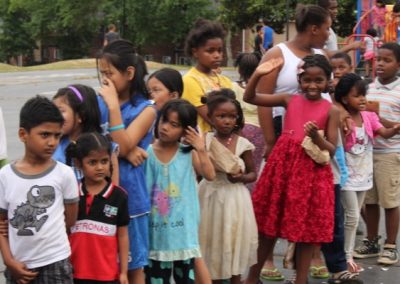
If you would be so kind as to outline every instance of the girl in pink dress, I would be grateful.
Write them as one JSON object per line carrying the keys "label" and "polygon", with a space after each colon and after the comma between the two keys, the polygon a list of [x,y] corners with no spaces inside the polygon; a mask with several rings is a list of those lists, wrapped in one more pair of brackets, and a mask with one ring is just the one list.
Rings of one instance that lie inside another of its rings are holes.
{"label": "girl in pink dress", "polygon": [[[339,110],[328,101],[322,98],[321,93],[326,92],[331,74],[331,68],[328,61],[323,55],[316,54],[306,56],[298,70],[298,77],[301,93],[297,95],[290,94],[272,95],[256,94],[255,88],[260,78],[271,71],[271,66],[279,65],[279,59],[268,61],[258,67],[249,82],[244,97],[244,101],[262,106],[282,106],[286,108],[284,128],[255,187],[252,198],[259,232],[259,263],[251,268],[250,275],[254,275],[262,266],[274,243],[277,238],[284,238],[292,242],[298,243],[296,265],[297,278],[295,284],[306,284],[313,249],[316,244],[331,242],[333,238],[334,210],[334,198],[333,175],[329,164],[322,165],[314,161],[305,151],[302,147],[302,140],[308,135],[320,151],[328,151],[331,156],[335,154],[339,123]],[[324,130],[325,137],[317,130]],[[251,283],[253,279],[249,278],[247,283]]]}

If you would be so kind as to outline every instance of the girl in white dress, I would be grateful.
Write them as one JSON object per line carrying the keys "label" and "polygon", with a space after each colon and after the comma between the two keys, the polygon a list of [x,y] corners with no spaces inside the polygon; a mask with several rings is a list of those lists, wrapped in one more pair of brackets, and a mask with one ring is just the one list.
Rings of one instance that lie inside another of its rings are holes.
{"label": "girl in white dress", "polygon": [[245,184],[255,181],[256,175],[252,155],[254,147],[248,140],[238,135],[238,131],[243,127],[244,123],[243,113],[239,103],[235,98],[234,92],[226,88],[212,92],[207,98],[208,115],[215,132],[209,132],[206,136],[206,145],[213,163],[217,172],[216,179],[212,181],[201,180],[199,192],[201,212],[200,237],[200,247],[214,283],[218,283],[223,279],[230,279],[231,283],[240,283],[240,277],[250,266],[256,263],[256,256],[258,244],[258,234],[250,194]]}

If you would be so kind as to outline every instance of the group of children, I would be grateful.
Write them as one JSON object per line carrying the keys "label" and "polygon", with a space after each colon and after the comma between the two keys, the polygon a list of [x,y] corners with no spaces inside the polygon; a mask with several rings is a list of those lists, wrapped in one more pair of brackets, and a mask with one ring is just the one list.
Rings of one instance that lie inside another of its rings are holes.
{"label": "group of children", "polygon": [[[201,20],[188,35],[187,52],[196,59],[196,65],[182,78],[176,70],[165,68],[152,73],[145,84],[146,66],[129,41],[117,40],[104,47],[96,59],[101,87],[98,95],[88,86],[73,85],[60,89],[52,100],[38,96],[27,101],[20,112],[19,138],[25,144],[25,153],[22,158],[4,167],[0,172],[0,220],[7,220],[8,228],[0,236],[0,247],[6,267],[6,283],[169,283],[172,276],[176,283],[218,283],[227,278],[232,283],[241,283],[241,276],[250,268],[248,283],[255,282],[266,257],[271,253],[277,237],[297,243],[297,283],[306,283],[312,253],[316,244],[332,242],[334,225],[334,181],[330,162],[335,155],[339,136],[343,139],[348,176],[343,173],[342,201],[345,209],[346,253],[349,267],[357,272],[361,269],[353,261],[353,255],[366,255],[377,246],[378,233],[369,228],[365,246],[354,250],[355,232],[366,191],[370,211],[375,212],[378,203],[386,209],[387,216],[394,216],[393,208],[398,208],[400,200],[395,184],[399,177],[398,138],[385,140],[380,138],[372,145],[375,135],[388,139],[399,133],[399,95],[395,92],[399,80],[396,76],[400,63],[400,47],[396,44],[384,44],[377,53],[377,80],[369,89],[361,78],[351,72],[351,62],[346,54],[339,53],[329,62],[323,54],[307,55],[298,67],[299,93],[293,94],[269,95],[256,92],[256,86],[261,77],[282,66],[282,59],[269,60],[252,70],[239,84],[245,102],[260,106],[283,106],[286,110],[282,134],[273,149],[251,195],[245,184],[256,182],[257,172],[253,157],[254,145],[241,134],[246,119],[229,79],[213,71],[222,63],[224,33],[220,24]],[[394,263],[397,252],[395,242],[396,236],[387,236],[382,263]],[[367,99],[379,102],[381,117],[368,111]],[[378,166],[391,172],[391,180],[379,175],[374,168],[389,160],[393,163]],[[375,183],[384,184],[371,191],[373,174]],[[373,148],[379,150],[379,158],[372,155]],[[250,63],[254,58],[244,56]],[[322,95],[330,91],[331,97]],[[392,191],[385,190],[391,184]]]}

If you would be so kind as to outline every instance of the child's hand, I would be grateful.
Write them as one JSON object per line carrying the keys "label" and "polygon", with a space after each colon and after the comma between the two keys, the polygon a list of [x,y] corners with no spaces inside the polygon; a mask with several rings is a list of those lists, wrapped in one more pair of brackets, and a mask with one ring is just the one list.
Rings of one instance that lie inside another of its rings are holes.
{"label": "child's hand", "polygon": [[119,278],[119,283],[122,284],[129,284],[128,278],[126,273],[120,273]]}
{"label": "child's hand", "polygon": [[119,108],[118,94],[116,89],[113,83],[110,79],[106,78],[102,78],[102,85],[99,91],[100,94],[103,98],[108,107],[108,108],[117,107]]}
{"label": "child's hand", "polygon": [[7,268],[8,268],[13,278],[14,279],[15,279],[18,284],[23,284],[28,283],[35,279],[38,274],[38,272],[34,272],[28,269],[24,263],[13,260],[12,262],[7,264]]}
{"label": "child's hand", "polygon": [[263,63],[257,67],[256,72],[260,75],[265,75],[271,72],[282,65],[283,63],[283,58],[279,57],[280,58],[274,58]]}
{"label": "child's hand", "polygon": [[242,182],[243,172],[241,171],[237,174],[227,174],[227,179],[232,183]]}
{"label": "child's hand", "polygon": [[[135,148],[131,150],[126,158],[130,163],[136,167],[137,167],[140,165],[147,159],[148,155],[146,151],[140,147],[135,147]],[[0,234],[1,232],[1,227],[0,229]]]}
{"label": "child's hand", "polygon": [[0,234],[5,237],[8,237],[8,220],[0,220]]}
{"label": "child's hand", "polygon": [[305,123],[304,126],[305,135],[308,136],[313,139],[317,137],[319,135],[318,132],[318,126],[317,126],[315,121],[309,121]]}
{"label": "child's hand", "polygon": [[193,146],[195,150],[199,152],[201,151],[205,151],[205,143],[204,138],[200,130],[198,133],[194,128],[193,128],[189,126],[186,130],[185,129],[186,134],[184,138],[185,142]]}

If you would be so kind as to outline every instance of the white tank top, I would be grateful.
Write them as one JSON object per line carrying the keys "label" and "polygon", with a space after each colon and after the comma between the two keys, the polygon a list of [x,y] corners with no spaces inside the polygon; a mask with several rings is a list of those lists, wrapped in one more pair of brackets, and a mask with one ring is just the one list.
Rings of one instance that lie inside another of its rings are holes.
{"label": "white tank top", "polygon": [[[297,57],[287,46],[286,43],[279,43],[276,47],[280,48],[283,56],[284,64],[279,72],[274,93],[275,94],[283,93],[294,94],[299,93],[299,84],[297,78],[297,68],[302,58]],[[284,112],[284,107],[273,107],[273,117],[279,116],[283,116]],[[324,55],[323,51],[320,49],[313,49],[313,53]]]}

